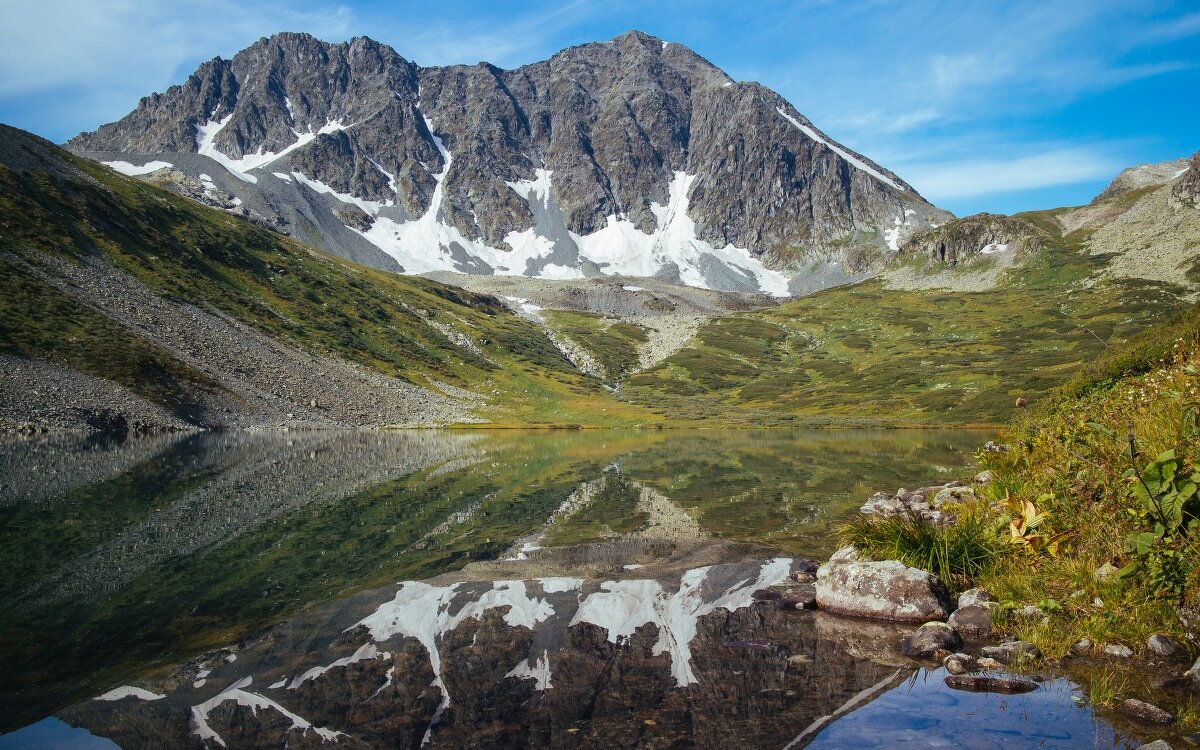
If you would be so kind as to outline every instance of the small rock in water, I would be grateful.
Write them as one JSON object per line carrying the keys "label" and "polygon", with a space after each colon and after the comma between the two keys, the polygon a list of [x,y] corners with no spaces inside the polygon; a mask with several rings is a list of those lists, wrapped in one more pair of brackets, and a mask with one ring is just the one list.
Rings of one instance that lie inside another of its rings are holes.
{"label": "small rock in water", "polygon": [[915,659],[928,659],[943,651],[953,651],[963,645],[963,641],[957,632],[947,624],[940,622],[927,622],[908,636],[902,641],[901,650],[905,656]]}
{"label": "small rock in water", "polygon": [[816,609],[816,593],[815,586],[810,583],[805,583],[782,590],[779,605],[784,608],[805,609]]}
{"label": "small rock in water", "polygon": [[958,601],[958,608],[963,608],[988,602],[996,602],[995,596],[985,590],[977,588],[972,588],[960,594]]}
{"label": "small rock in water", "polygon": [[1156,706],[1137,699],[1127,699],[1118,704],[1119,711],[1132,719],[1145,723],[1164,724],[1169,724],[1175,721],[1174,715]]}
{"label": "small rock in water", "polygon": [[781,599],[782,595],[780,591],[773,589],[758,589],[751,594],[751,598],[756,601],[777,601]]}
{"label": "small rock in water", "polygon": [[1018,658],[1024,658],[1041,659],[1041,652],[1037,647],[1030,643],[1022,641],[1010,641],[994,646],[984,647],[981,651],[983,656],[992,658],[1003,664],[1007,664]]}
{"label": "small rock in water", "polygon": [[1173,638],[1161,635],[1152,635],[1147,642],[1147,650],[1164,659],[1173,659],[1185,653],[1185,649],[1181,643]]}
{"label": "small rock in water", "polygon": [[950,616],[948,624],[962,635],[967,637],[980,639],[985,638],[991,633],[991,612],[981,604],[974,604],[966,607],[961,607]]}
{"label": "small rock in water", "polygon": [[947,676],[944,681],[946,685],[954,689],[978,692],[989,692],[1009,694],[1014,694],[1030,692],[1037,689],[1037,683],[1027,679],[1010,677],[995,677],[963,674]]}
{"label": "small rock in water", "polygon": [[1133,652],[1129,647],[1119,644],[1109,644],[1104,646],[1103,650],[1106,655],[1118,658],[1127,658],[1132,657]]}
{"label": "small rock in water", "polygon": [[1160,739],[1150,743],[1139,746],[1136,750],[1172,750],[1172,746],[1165,741]]}
{"label": "small rock in water", "polygon": [[960,675],[978,670],[978,664],[975,658],[963,653],[955,653],[947,657],[943,662],[945,669],[952,675]]}
{"label": "small rock in water", "polygon": [[981,657],[976,660],[976,663],[979,668],[983,670],[998,670],[1003,666],[1000,662],[993,658],[987,657]]}

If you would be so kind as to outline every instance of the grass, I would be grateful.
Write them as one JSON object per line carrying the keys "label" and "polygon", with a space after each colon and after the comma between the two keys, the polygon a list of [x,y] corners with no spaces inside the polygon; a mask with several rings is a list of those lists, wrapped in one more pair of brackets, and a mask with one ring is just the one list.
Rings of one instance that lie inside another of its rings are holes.
{"label": "grass", "polygon": [[1197,441],[1181,430],[1182,423],[1200,400],[1200,386],[1196,374],[1200,361],[1200,310],[1194,307],[1136,339],[1130,346],[1104,354],[1056,393],[1055,397],[1008,427],[1002,438],[1013,448],[1007,453],[986,455],[985,462],[996,475],[992,499],[1011,498],[1036,502],[1046,515],[1041,533],[1068,535],[1059,556],[1032,553],[1012,556],[982,578],[981,584],[1014,607],[1053,598],[1062,610],[1050,612],[1048,625],[1009,621],[1013,633],[1034,642],[1050,657],[1062,656],[1073,642],[1084,636],[1099,644],[1121,643],[1140,653],[1151,634],[1167,634],[1183,640],[1187,637],[1177,613],[1200,611],[1200,542],[1184,534],[1177,549],[1182,584],[1179,594],[1165,588],[1151,574],[1097,580],[1093,573],[1107,562],[1119,568],[1132,560],[1125,550],[1125,538],[1146,528],[1138,516],[1142,504],[1130,495],[1128,434],[1132,433],[1141,467],[1164,450],[1175,449],[1186,467],[1195,467],[1200,457]]}
{"label": "grass", "polygon": [[639,367],[639,346],[650,339],[640,326],[592,313],[573,311],[546,311],[544,315],[549,326],[589,351],[604,368],[609,382],[619,382]]}
{"label": "grass", "polygon": [[888,517],[858,515],[837,529],[842,544],[854,545],[874,559],[885,560],[899,560],[910,566],[929,571],[937,575],[951,592],[961,591],[970,587],[1001,560],[1006,549],[997,532],[997,523],[978,507],[964,507],[956,510],[957,521],[953,524],[940,527],[914,515],[904,514]]}

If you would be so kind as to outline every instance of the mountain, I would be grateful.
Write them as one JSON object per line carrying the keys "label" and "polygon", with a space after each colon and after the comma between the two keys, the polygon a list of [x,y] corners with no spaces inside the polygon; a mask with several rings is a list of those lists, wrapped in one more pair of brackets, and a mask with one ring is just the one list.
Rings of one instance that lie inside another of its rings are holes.
{"label": "mountain", "polygon": [[438,271],[562,278],[609,275],[661,278],[694,286],[787,295],[861,278],[895,254],[902,240],[953,217],[931,205],[897,175],[832,140],[778,94],[756,83],[738,82],[683,45],[631,31],[612,40],[565,49],[548,60],[505,71],[492,65],[421,67],[367,37],[333,45],[300,33],[266,37],[232,58],[204,62],[184,84],[144,98],[127,117],[71,139],[68,148],[130,174],[151,176],[163,186],[234,211],[349,259],[410,274]]}
{"label": "mountain", "polygon": [[59,429],[129,432],[206,428],[422,425],[488,421],[504,424],[637,423],[656,416],[614,400],[599,380],[580,374],[535,316],[516,314],[506,301],[424,279],[375,270],[321,253],[292,239],[116,173],[25,132],[0,125],[0,420],[0,430],[45,431]]}

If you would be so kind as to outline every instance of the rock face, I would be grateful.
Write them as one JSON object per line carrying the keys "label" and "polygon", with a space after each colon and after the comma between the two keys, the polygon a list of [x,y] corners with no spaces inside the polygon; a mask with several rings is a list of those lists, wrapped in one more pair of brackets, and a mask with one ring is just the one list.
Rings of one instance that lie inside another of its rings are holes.
{"label": "rock face", "polygon": [[902,622],[924,622],[945,619],[947,615],[947,592],[939,580],[927,572],[908,567],[897,561],[879,562],[830,562],[820,568],[816,584],[817,607],[829,613]]}
{"label": "rock face", "polygon": [[1194,208],[1200,205],[1200,152],[1196,152],[1188,161],[1184,163],[1185,169],[1181,174],[1177,173],[1178,178],[1172,186],[1171,197],[1171,205],[1180,208]]}
{"label": "rock face", "polygon": [[[125,118],[70,140],[69,147],[136,175],[155,159],[231,193],[248,209],[327,249],[388,266],[364,248],[374,247],[409,273],[445,270],[564,278],[605,273],[660,277],[711,288],[788,292],[789,282],[810,283],[799,271],[774,271],[825,260],[834,281],[853,278],[897,250],[902,239],[952,217],[930,205],[896,175],[831,140],[779,95],[759,84],[737,82],[687,48],[634,31],[607,41],[566,49],[541,62],[508,71],[486,64],[421,68],[389,47],[362,37],[337,45],[291,32],[265,38],[228,60],[216,58],[201,65],[185,83],[147,97]],[[332,210],[354,204],[375,219],[371,225],[329,219]]]}
{"label": "rock face", "polygon": [[953,267],[977,258],[990,256],[1009,258],[1019,253],[1036,252],[1044,247],[1045,233],[1029,221],[1020,218],[986,213],[980,213],[960,219],[956,219],[912,239],[902,246],[901,253],[907,257],[923,257],[935,263]]}
{"label": "rock face", "polygon": [[1168,183],[1188,167],[1188,159],[1178,159],[1172,161],[1138,165],[1122,170],[1105,189],[1093,199],[1092,204],[1106,199],[1123,195],[1132,191]]}

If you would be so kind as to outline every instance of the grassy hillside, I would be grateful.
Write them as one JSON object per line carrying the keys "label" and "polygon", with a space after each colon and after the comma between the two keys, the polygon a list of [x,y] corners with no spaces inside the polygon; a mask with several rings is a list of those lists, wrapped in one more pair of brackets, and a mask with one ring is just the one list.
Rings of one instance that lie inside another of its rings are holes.
{"label": "grassy hillside", "polygon": [[[52,282],[54,257],[74,262],[94,253],[166,298],[218,312],[314,352],[331,354],[424,387],[442,383],[484,392],[478,412],[502,424],[624,424],[645,422],[645,411],[616,401],[594,380],[579,375],[537,326],[511,314],[497,298],[471,293],[428,280],[374,270],[338,259],[227,214],[173,195],[37,141],[38,146],[80,173],[78,179],[66,179],[43,172],[22,173],[0,165],[0,351],[56,361],[122,384],[184,415],[189,413],[187,393],[207,385],[204,378],[133,330],[78,302]],[[468,339],[473,349],[450,340],[448,330]]]}
{"label": "grassy hillside", "polygon": [[701,327],[695,340],[659,366],[630,378],[626,392],[633,401],[682,417],[773,423],[795,420],[823,422],[883,421],[898,424],[962,424],[1003,422],[1018,397],[1035,402],[1110,347],[1116,347],[1152,323],[1170,316],[1188,290],[1174,284],[1136,279],[1092,280],[1092,275],[1103,267],[1106,258],[1084,254],[1057,234],[1058,243],[1011,270],[997,288],[976,292],[890,290],[881,279],[833,289],[770,309],[714,320]]}

